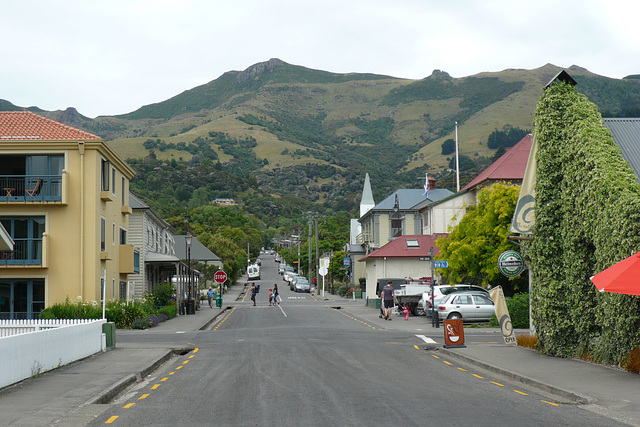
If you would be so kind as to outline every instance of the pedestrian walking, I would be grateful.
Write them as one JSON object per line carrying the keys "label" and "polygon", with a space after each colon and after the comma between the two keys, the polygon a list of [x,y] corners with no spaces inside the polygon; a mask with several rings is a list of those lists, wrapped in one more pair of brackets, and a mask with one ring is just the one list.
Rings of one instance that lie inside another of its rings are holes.
{"label": "pedestrian walking", "polygon": [[212,303],[214,296],[214,292],[212,287],[209,287],[208,294],[208,303],[211,309],[212,307]]}
{"label": "pedestrian walking", "polygon": [[251,299],[253,302],[253,306],[256,306],[256,300],[257,288],[254,281],[253,283],[252,281],[250,289],[251,295]]}
{"label": "pedestrian walking", "polygon": [[405,320],[406,321],[408,320],[410,312],[409,306],[407,305],[406,304],[403,308],[403,312]]}
{"label": "pedestrian walking", "polygon": [[278,300],[279,294],[278,285],[276,284],[274,284],[273,293],[273,297],[274,305],[279,305],[279,301]]}
{"label": "pedestrian walking", "polygon": [[393,286],[392,285],[392,281],[389,281],[386,286],[385,285],[382,292],[383,296],[384,310],[385,314],[384,316],[385,320],[391,321],[391,310],[394,306],[396,298],[394,292]]}
{"label": "pedestrian walking", "polygon": [[269,289],[269,303],[270,307],[272,305],[273,297],[273,289]]}

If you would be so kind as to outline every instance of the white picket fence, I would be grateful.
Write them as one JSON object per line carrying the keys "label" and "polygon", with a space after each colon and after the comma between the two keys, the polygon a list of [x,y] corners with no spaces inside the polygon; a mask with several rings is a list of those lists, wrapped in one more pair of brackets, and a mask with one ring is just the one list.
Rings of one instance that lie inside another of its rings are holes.
{"label": "white picket fence", "polygon": [[95,321],[95,319],[13,319],[9,320],[0,320],[0,337],[4,337],[48,329],[56,328],[64,326],[90,323]]}
{"label": "white picket fence", "polygon": [[84,358],[103,350],[102,326],[107,320],[64,319],[66,320],[0,320],[0,353],[2,361],[0,365],[0,388],[20,381],[30,377],[37,377],[42,373]]}

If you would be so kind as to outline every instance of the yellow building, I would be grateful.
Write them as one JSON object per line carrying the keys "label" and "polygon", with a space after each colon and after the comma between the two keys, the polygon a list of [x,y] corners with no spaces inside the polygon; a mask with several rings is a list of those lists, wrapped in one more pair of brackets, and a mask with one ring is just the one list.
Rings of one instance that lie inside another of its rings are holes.
{"label": "yellow building", "polygon": [[35,318],[43,308],[67,298],[88,302],[100,301],[103,290],[107,300],[120,299],[127,286],[127,275],[134,272],[134,250],[127,240],[129,221],[129,182],[135,173],[101,138],[32,113],[24,112],[0,112],[0,221],[14,241],[14,251],[0,251],[0,318]]}

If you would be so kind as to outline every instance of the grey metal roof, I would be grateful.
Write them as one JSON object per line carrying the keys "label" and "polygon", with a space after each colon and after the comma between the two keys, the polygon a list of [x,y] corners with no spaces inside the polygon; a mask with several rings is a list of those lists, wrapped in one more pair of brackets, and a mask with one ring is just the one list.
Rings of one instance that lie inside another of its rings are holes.
{"label": "grey metal roof", "polygon": [[634,172],[638,181],[640,182],[640,118],[606,118],[604,121],[605,126],[609,129],[615,142],[621,150],[624,159],[628,161],[630,166]]}
{"label": "grey metal roof", "polygon": [[[191,259],[202,262],[221,261],[219,257],[200,242],[194,236],[192,240],[191,249]],[[176,256],[180,259],[187,259],[186,248],[185,235],[174,235],[175,243],[174,247]]]}
{"label": "grey metal roof", "polygon": [[150,207],[139,198],[132,193],[130,191],[129,196],[129,206],[133,209],[149,209]]}
{"label": "grey metal roof", "polygon": [[392,210],[394,206],[396,193],[398,196],[399,210],[406,210],[415,209],[415,206],[423,202],[428,201],[434,202],[453,194],[449,189],[429,189],[428,199],[425,198],[424,189],[401,189],[397,190],[375,206],[373,210]]}

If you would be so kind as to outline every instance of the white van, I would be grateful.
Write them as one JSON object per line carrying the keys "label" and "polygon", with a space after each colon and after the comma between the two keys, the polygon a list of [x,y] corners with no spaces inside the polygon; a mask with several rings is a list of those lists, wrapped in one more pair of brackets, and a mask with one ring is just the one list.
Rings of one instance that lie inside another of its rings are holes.
{"label": "white van", "polygon": [[257,265],[253,264],[248,266],[247,270],[248,280],[260,280],[260,267]]}

